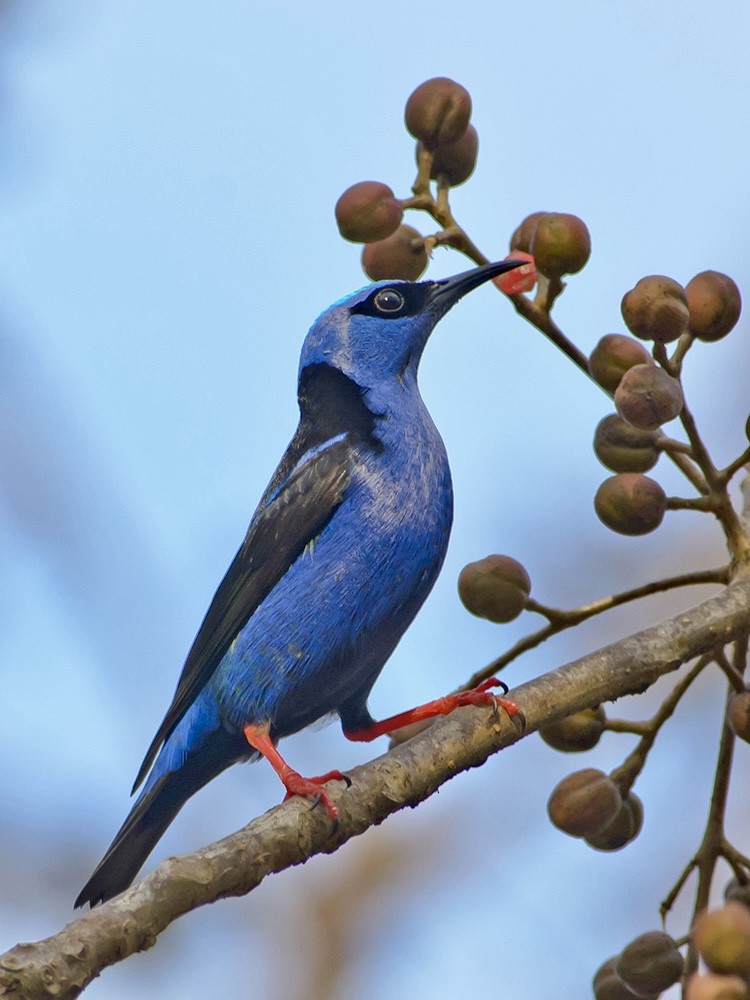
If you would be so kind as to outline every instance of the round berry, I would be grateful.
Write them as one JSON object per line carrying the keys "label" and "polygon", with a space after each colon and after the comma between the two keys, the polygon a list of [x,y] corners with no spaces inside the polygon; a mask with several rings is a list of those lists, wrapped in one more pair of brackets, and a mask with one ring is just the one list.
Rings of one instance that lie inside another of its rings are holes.
{"label": "round berry", "polygon": [[362,267],[366,274],[373,280],[397,279],[415,281],[424,273],[428,263],[428,258],[423,238],[417,230],[403,223],[394,233],[385,239],[369,243],[362,250]]}
{"label": "round berry", "polygon": [[595,1000],[658,1000],[658,996],[643,997],[635,993],[627,987],[616,973],[615,968],[618,956],[616,956],[607,960],[599,969],[593,978],[593,991]]}
{"label": "round berry", "polygon": [[750,974],[750,910],[741,903],[734,901],[727,901],[723,907],[710,911],[705,911],[697,918],[693,930],[693,938],[695,945],[706,964],[712,971],[725,974],[735,974],[746,977]]}
{"label": "round berry", "polygon": [[465,88],[451,79],[443,77],[436,77],[425,82],[418,86],[408,99],[405,110],[405,122],[407,130],[429,149],[434,149],[438,146],[457,142],[467,130],[471,113],[471,97]]}
{"label": "round berry", "polygon": [[589,372],[598,384],[611,394],[616,390],[624,373],[633,366],[640,364],[653,364],[651,356],[642,344],[623,334],[608,334],[601,338],[589,357]]}
{"label": "round berry", "polygon": [[391,188],[381,182],[365,181],[353,185],[343,192],[335,205],[335,215],[340,234],[349,241],[366,243],[384,239],[393,233],[401,223],[403,211]]}
{"label": "round berry", "polygon": [[617,414],[610,414],[602,419],[597,426],[594,437],[594,452],[605,467],[615,472],[646,472],[655,465],[659,457],[659,452],[654,443],[656,435],[654,431],[642,430],[632,425]]}
{"label": "round berry", "polygon": [[588,845],[597,850],[608,852],[619,850],[636,838],[640,832],[643,821],[643,810],[642,801],[631,791],[622,802],[619,812],[609,824],[596,834],[585,838]]}
{"label": "round berry", "polygon": [[650,994],[658,994],[667,989],[679,980],[682,974],[684,961],[673,939],[667,934],[661,931],[652,931],[641,935],[628,944],[617,960],[615,970],[625,984],[639,995]]}
{"label": "round berry", "polygon": [[619,791],[613,781],[601,771],[590,768],[572,773],[560,782],[553,791],[548,802],[548,814],[554,826],[573,837],[586,837],[594,835],[607,826],[615,817],[619,811],[621,800]]}
{"label": "round berry", "polygon": [[729,702],[727,715],[729,724],[736,736],[745,742],[750,742],[750,691],[743,691],[734,694],[731,698]]}
{"label": "round berry", "polygon": [[[478,153],[478,135],[476,129],[470,124],[464,134],[454,143],[438,145],[434,151],[430,177],[435,180],[444,177],[450,186],[457,186],[465,182],[472,174],[476,164]],[[422,142],[418,142],[416,149],[417,158],[425,147]]]}
{"label": "round berry", "polygon": [[552,214],[544,211],[537,211],[527,216],[512,234],[510,242],[510,250],[517,250],[525,253],[529,253],[531,244],[537,224],[541,218],[550,214]]}
{"label": "round berry", "polygon": [[642,430],[655,430],[663,424],[675,419],[682,411],[684,404],[683,392],[679,381],[662,369],[652,364],[640,364],[632,367],[624,374],[614,394],[614,401],[619,414],[629,423]]}
{"label": "round berry", "polygon": [[685,1000],[750,1000],[750,991],[746,982],[738,976],[718,974],[710,971],[705,973],[693,973],[686,982]]}
{"label": "round berry", "polygon": [[534,257],[537,270],[549,278],[555,278],[579,272],[588,260],[591,250],[590,234],[584,222],[574,215],[563,213],[547,213],[538,220],[531,239],[529,248]]}
{"label": "round berry", "polygon": [[639,338],[665,343],[675,340],[688,329],[689,312],[685,290],[674,280],[665,276],[653,275],[645,277],[638,281],[634,288],[626,293],[621,304],[622,316],[629,330]]}
{"label": "round berry", "polygon": [[562,752],[578,752],[591,749],[598,743],[605,726],[606,716],[603,708],[600,706],[592,709],[585,709],[543,726],[539,730],[540,737],[551,747]]}
{"label": "round berry", "polygon": [[741,297],[738,287],[730,277],[717,271],[707,270],[696,275],[685,287],[689,312],[689,327],[694,336],[704,341],[716,341],[727,335],[736,324],[741,312]]}
{"label": "round berry", "polygon": [[497,623],[506,623],[517,617],[525,608],[531,588],[531,581],[525,568],[515,559],[502,555],[489,555],[483,559],[468,564],[462,569],[458,579],[458,590],[461,601],[472,614]]}
{"label": "round berry", "polygon": [[603,523],[612,530],[624,535],[635,536],[645,534],[654,530],[660,525],[667,507],[667,498],[661,486],[652,479],[638,473],[619,473],[605,480],[600,486],[595,496],[594,503],[596,514]]}

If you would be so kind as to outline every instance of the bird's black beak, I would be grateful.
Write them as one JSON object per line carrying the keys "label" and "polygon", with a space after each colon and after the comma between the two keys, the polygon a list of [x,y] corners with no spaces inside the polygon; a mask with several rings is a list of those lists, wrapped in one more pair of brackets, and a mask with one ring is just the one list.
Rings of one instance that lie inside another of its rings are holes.
{"label": "bird's black beak", "polygon": [[485,264],[449,278],[433,282],[433,287],[430,292],[428,300],[430,304],[441,316],[446,312],[463,296],[485,282],[501,274],[528,263],[524,260],[504,260],[497,262]]}

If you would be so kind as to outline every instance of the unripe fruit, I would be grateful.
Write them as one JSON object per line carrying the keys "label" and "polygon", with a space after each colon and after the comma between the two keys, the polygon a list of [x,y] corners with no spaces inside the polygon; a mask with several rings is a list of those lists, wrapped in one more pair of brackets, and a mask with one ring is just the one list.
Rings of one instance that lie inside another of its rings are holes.
{"label": "unripe fruit", "polygon": [[[442,175],[450,186],[456,186],[465,182],[472,174],[476,164],[478,153],[478,135],[476,129],[470,124],[463,135],[455,142],[448,144],[442,144],[435,148],[430,177],[436,181]],[[417,142],[416,153],[418,160],[421,151],[426,148],[422,142]]]}
{"label": "unripe fruit", "polygon": [[662,369],[650,364],[640,364],[632,367],[624,374],[614,394],[614,399],[617,410],[628,423],[643,430],[654,430],[678,416],[682,411],[684,404],[682,389],[678,380],[669,375]]}
{"label": "unripe fruit", "polygon": [[712,342],[720,339],[729,333],[739,318],[741,310],[741,297],[738,287],[730,277],[719,272],[708,270],[697,274],[685,287],[689,312],[689,330],[698,338],[704,341]]}
{"label": "unripe fruit", "polygon": [[665,276],[654,275],[645,277],[638,281],[634,288],[626,293],[621,304],[622,316],[629,330],[642,339],[658,341],[664,343],[675,340],[683,333],[687,331],[689,315],[685,291],[679,283]]}
{"label": "unripe fruit", "polygon": [[438,146],[457,142],[467,130],[471,113],[471,97],[465,88],[449,78],[438,77],[429,80],[418,86],[408,99],[405,110],[405,122],[407,130],[429,149],[434,149]]}
{"label": "unripe fruit", "polygon": [[588,365],[590,374],[600,386],[612,394],[616,390],[624,373],[633,366],[640,364],[653,364],[650,354],[645,347],[630,337],[620,334],[608,334],[602,337],[590,355]]}
{"label": "unripe fruit", "polygon": [[589,768],[572,773],[560,782],[553,791],[548,802],[548,814],[553,824],[559,829],[574,837],[585,837],[594,835],[609,824],[617,814],[620,806],[621,798],[617,787],[610,778],[599,770]]}
{"label": "unripe fruit", "polygon": [[736,736],[745,742],[750,742],[750,691],[735,693],[730,699],[727,713],[729,725]]}
{"label": "unripe fruit", "polygon": [[403,211],[391,188],[382,183],[374,181],[364,181],[351,186],[342,193],[335,206],[335,215],[340,234],[349,241],[367,243],[384,239],[389,236],[398,228],[403,216]]}
{"label": "unripe fruit", "polygon": [[599,969],[593,978],[593,991],[595,1000],[658,1000],[658,996],[643,997],[635,993],[626,986],[614,970],[618,956],[607,960]]}
{"label": "unripe fruit", "polygon": [[598,743],[605,726],[606,716],[603,708],[600,706],[593,709],[585,709],[543,726],[539,730],[540,737],[551,747],[562,752],[578,752],[591,749]]}
{"label": "unripe fruit", "polygon": [[417,230],[403,223],[393,234],[385,239],[369,243],[363,249],[361,262],[364,271],[372,280],[397,279],[415,281],[422,275],[428,265],[428,258],[423,238]]}
{"label": "unripe fruit", "polygon": [[729,901],[719,909],[703,912],[696,921],[693,930],[694,943],[708,967],[716,973],[735,974],[746,977],[750,974],[750,910],[739,902]]}
{"label": "unripe fruit", "polygon": [[461,570],[458,580],[458,590],[461,601],[472,614],[497,623],[506,623],[517,617],[525,608],[531,588],[531,581],[524,567],[513,558],[501,555],[489,555],[483,559],[468,564]]}
{"label": "unripe fruit", "polygon": [[538,271],[550,278],[560,277],[565,274],[573,274],[581,270],[590,256],[591,246],[590,234],[584,222],[574,215],[563,213],[549,213],[542,216],[538,221],[531,239],[529,248],[534,257]]}
{"label": "unripe fruit", "polygon": [[617,960],[615,968],[617,973],[626,985],[639,995],[660,993],[678,981],[682,973],[684,961],[673,939],[666,933],[659,931],[653,931],[641,935],[628,944]]}
{"label": "unripe fruit", "polygon": [[530,252],[531,242],[538,223],[541,218],[550,214],[552,214],[544,211],[537,211],[527,216],[512,234],[510,242],[510,250],[518,250],[526,253]]}
{"label": "unripe fruit", "polygon": [[655,465],[659,457],[659,452],[654,443],[656,433],[634,427],[617,414],[610,414],[602,419],[597,426],[594,437],[594,449],[595,453],[604,466],[615,472],[646,472]]}
{"label": "unripe fruit", "polygon": [[596,834],[585,838],[587,843],[594,849],[607,852],[619,850],[636,838],[641,829],[643,821],[643,807],[641,801],[632,791],[622,802],[619,812],[610,824]]}
{"label": "unripe fruit", "polygon": [[650,478],[638,473],[620,473],[605,480],[600,486],[595,496],[594,503],[596,514],[603,523],[612,530],[625,535],[634,536],[645,534],[654,530],[660,525],[667,507],[666,495],[660,485]]}
{"label": "unripe fruit", "polygon": [[695,973],[689,977],[686,985],[685,1000],[749,1000],[750,992],[747,985],[740,977],[733,975],[723,975],[711,972],[705,973]]}

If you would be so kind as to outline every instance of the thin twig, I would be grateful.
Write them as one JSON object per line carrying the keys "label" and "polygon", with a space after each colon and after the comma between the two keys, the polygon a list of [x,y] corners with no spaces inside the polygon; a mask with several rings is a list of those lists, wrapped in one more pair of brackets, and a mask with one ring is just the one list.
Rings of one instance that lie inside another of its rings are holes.
{"label": "thin twig", "polygon": [[535,602],[530,602],[530,609],[544,615],[549,619],[549,624],[518,641],[508,650],[470,678],[464,688],[470,689],[500,671],[519,656],[540,645],[553,635],[575,626],[596,615],[632,601],[680,587],[705,584],[727,584],[729,580],[729,566],[686,573],[655,581],[612,595],[597,600],[573,610],[565,611],[546,608]]}
{"label": "thin twig", "polygon": [[649,753],[661,728],[674,712],[681,699],[698,676],[713,659],[713,652],[701,656],[693,666],[673,688],[664,700],[658,710],[646,726],[646,730],[636,746],[626,758],[621,765],[612,771],[610,776],[617,785],[623,797],[630,791],[636,779],[645,765]]}
{"label": "thin twig", "polygon": [[[694,859],[698,874],[698,879],[693,910],[693,924],[698,916],[709,905],[711,884],[717,860],[723,855],[726,842],[724,831],[724,820],[735,739],[734,734],[727,722],[725,713],[720,742],[710,807],[703,838]],[[688,947],[685,970],[686,978],[698,968],[698,954],[692,939]],[[732,693],[730,688],[727,701]]]}

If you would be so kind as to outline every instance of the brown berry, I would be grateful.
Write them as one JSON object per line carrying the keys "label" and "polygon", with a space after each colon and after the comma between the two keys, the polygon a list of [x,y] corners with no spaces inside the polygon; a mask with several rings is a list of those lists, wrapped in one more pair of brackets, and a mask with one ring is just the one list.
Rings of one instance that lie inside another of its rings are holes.
{"label": "brown berry", "polygon": [[678,981],[682,973],[684,961],[673,939],[666,933],[659,931],[652,931],[641,935],[628,944],[617,960],[615,970],[625,984],[637,994],[659,994]]}
{"label": "brown berry", "polygon": [[467,130],[471,113],[471,97],[465,88],[451,79],[443,77],[436,77],[425,82],[418,86],[408,99],[405,110],[405,122],[407,130],[428,148],[433,149],[441,145],[457,142]]}
{"label": "brown berry", "polygon": [[601,387],[613,394],[626,370],[638,364],[653,364],[650,354],[642,344],[623,334],[608,334],[602,337],[590,355],[588,365],[590,374]]}
{"label": "brown berry", "polygon": [[339,198],[335,207],[335,215],[340,234],[349,241],[367,243],[384,239],[393,233],[401,223],[403,211],[391,188],[382,183],[374,181],[364,181],[350,186]]}
{"label": "brown berry", "polygon": [[634,793],[630,792],[622,802],[618,814],[605,828],[594,835],[585,838],[588,845],[597,850],[609,852],[619,850],[635,839],[640,832],[643,821],[643,807],[641,801]]}
{"label": "brown berry", "polygon": [[750,992],[746,983],[739,976],[731,975],[722,975],[710,971],[705,973],[693,973],[686,982],[685,1000],[749,1000]]}
{"label": "brown berry", "polygon": [[750,883],[746,882],[741,882],[736,878],[732,878],[727,884],[724,891],[724,897],[727,901],[731,900],[743,904],[750,909]]}
{"label": "brown berry", "polygon": [[584,222],[574,215],[562,213],[549,213],[542,216],[537,222],[529,248],[534,257],[538,271],[550,278],[556,278],[566,274],[576,273],[582,269],[590,256],[591,246],[590,234]]}
{"label": "brown berry", "polygon": [[364,271],[372,280],[397,279],[415,281],[422,275],[428,265],[428,258],[423,237],[417,230],[403,223],[393,234],[385,239],[369,243],[363,249],[361,262]]}
{"label": "brown berry", "polygon": [[537,211],[527,216],[512,234],[510,242],[510,250],[517,250],[526,253],[530,253],[530,247],[536,227],[540,219],[550,213],[542,211]]}
{"label": "brown berry", "polygon": [[517,617],[525,608],[531,588],[531,583],[528,573],[520,563],[511,557],[502,555],[490,555],[482,559],[468,564],[461,570],[458,580],[458,590],[461,601],[472,614],[497,623],[506,623]]}
{"label": "brown berry", "polygon": [[610,414],[602,419],[597,426],[594,437],[594,452],[605,467],[615,472],[645,472],[652,468],[658,460],[660,454],[654,443],[656,434],[652,431],[642,430],[633,426],[617,414]]}
{"label": "brown berry", "polygon": [[741,297],[738,287],[730,277],[717,271],[707,270],[696,275],[685,287],[689,312],[689,328],[691,333],[701,340],[711,342],[721,339],[729,333],[738,321],[741,310]]}
{"label": "brown berry", "polygon": [[727,974],[735,974],[746,977],[750,974],[750,910],[741,903],[728,900],[723,907],[712,911],[705,911],[697,918],[693,930],[693,940],[705,963],[712,971]]}
{"label": "brown berry", "polygon": [[608,776],[598,770],[590,768],[572,773],[562,780],[554,789],[548,802],[548,814],[553,824],[562,831],[574,837],[585,837],[594,835],[614,819],[620,807],[621,797],[616,785]]}
{"label": "brown berry", "polygon": [[600,486],[595,496],[594,503],[596,514],[603,523],[612,530],[625,535],[634,536],[645,534],[654,530],[660,525],[667,507],[667,498],[661,486],[652,479],[638,473],[620,473],[605,480]]}
{"label": "brown berry", "polygon": [[744,691],[733,694],[729,702],[727,715],[729,724],[736,736],[745,742],[750,742],[750,691]]}
{"label": "brown berry", "polygon": [[593,980],[593,991],[595,1000],[659,1000],[657,995],[645,998],[629,989],[616,973],[615,968],[619,955],[607,960],[596,973]]}
{"label": "brown berry", "polygon": [[646,277],[638,281],[634,288],[626,293],[621,304],[622,316],[629,330],[641,339],[652,340],[664,343],[672,341],[687,331],[689,315],[686,293],[679,283],[665,276],[655,275]]}
{"label": "brown berry", "polygon": [[682,389],[678,380],[669,375],[662,369],[651,364],[640,364],[632,367],[624,374],[614,394],[615,405],[621,416],[629,423],[643,430],[655,430],[663,424],[677,417],[682,411],[684,404]]}
{"label": "brown berry", "polygon": [[[448,144],[441,144],[435,149],[430,174],[431,178],[437,180],[443,177],[450,186],[456,186],[465,182],[472,174],[476,164],[478,153],[478,135],[476,129],[470,124],[463,135],[455,142]],[[418,142],[416,149],[417,159],[425,147],[422,142]]]}
{"label": "brown berry", "polygon": [[603,708],[599,706],[592,709],[585,709],[543,726],[539,730],[540,737],[551,747],[562,752],[578,752],[591,749],[598,743],[605,726],[606,716]]}

